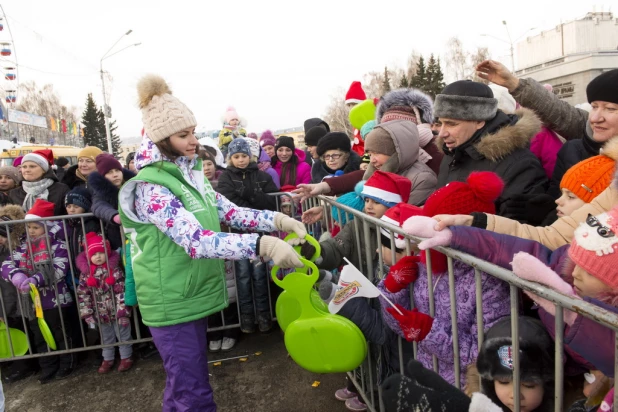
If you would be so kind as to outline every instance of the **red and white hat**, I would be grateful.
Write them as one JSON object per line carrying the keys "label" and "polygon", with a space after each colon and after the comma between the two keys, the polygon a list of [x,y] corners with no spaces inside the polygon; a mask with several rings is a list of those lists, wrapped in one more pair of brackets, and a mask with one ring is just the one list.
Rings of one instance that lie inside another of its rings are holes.
{"label": "red and white hat", "polygon": [[[386,211],[381,220],[385,222],[396,226],[401,227],[406,220],[412,216],[422,215],[423,211],[422,208],[404,203],[399,203]],[[384,228],[380,228],[381,236],[381,241],[382,245],[391,248],[390,231]],[[403,235],[395,233],[394,235],[395,241],[395,246],[398,252],[401,252],[405,247],[406,242]]]}
{"label": "red and white hat", "polygon": [[29,161],[36,163],[38,165],[46,172],[49,170],[50,166],[54,164],[54,159],[52,150],[47,149],[40,150],[34,151],[24,156],[22,160],[22,164]]}
{"label": "red and white hat", "polygon": [[353,81],[345,97],[345,104],[355,103],[358,104],[362,102],[367,99],[364,91],[360,82],[358,81]]}
{"label": "red and white hat", "polygon": [[54,203],[48,201],[43,199],[36,199],[36,200],[32,207],[25,216],[25,219],[30,220],[39,220],[43,218],[52,217],[54,216],[54,211],[55,207]]}
{"label": "red and white hat", "polygon": [[363,198],[368,197],[377,202],[390,208],[401,202],[408,203],[412,188],[411,181],[407,178],[393,173],[378,171],[374,172],[372,176],[366,181],[361,194]]}

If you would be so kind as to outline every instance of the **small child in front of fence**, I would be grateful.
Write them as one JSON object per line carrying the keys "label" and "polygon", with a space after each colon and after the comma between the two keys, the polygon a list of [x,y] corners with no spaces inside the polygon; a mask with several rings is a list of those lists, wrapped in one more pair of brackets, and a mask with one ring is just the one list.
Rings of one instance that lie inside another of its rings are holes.
{"label": "small child in front of fence", "polygon": [[[86,234],[86,251],[81,253],[77,258],[77,265],[81,273],[77,292],[81,318],[93,329],[99,326],[102,337],[102,344],[112,344],[131,340],[130,309],[125,304],[124,274],[120,264],[120,255],[110,248],[109,240],[104,243],[101,236],[91,232]],[[132,356],[132,344],[119,345],[121,360],[117,370],[123,372],[131,369],[133,363]],[[103,374],[108,373],[114,365],[115,359],[115,347],[108,347],[102,349],[103,361],[97,372]]]}
{"label": "small child in front of fence", "polygon": [[[616,273],[618,260],[618,205],[611,210],[596,217],[591,215],[574,232],[573,243],[553,251],[537,242],[472,227],[456,226],[437,232],[435,220],[410,222],[415,226],[412,234],[430,239],[418,244],[421,249],[438,246],[448,246],[473,255],[507,269],[512,269],[515,275],[527,280],[540,283],[574,299],[584,299],[613,312],[618,312],[618,277]],[[565,352],[570,356],[565,370],[567,374],[575,375],[584,371],[598,369],[609,377],[613,376],[613,366],[614,340],[609,329],[574,312],[564,310],[564,320],[566,324],[564,332]],[[540,319],[553,337],[555,331],[555,305],[529,291],[523,291],[538,305]]]}
{"label": "small child in front of fence", "polygon": [[119,191],[125,182],[136,176],[135,173],[122,167],[121,163],[112,155],[108,153],[101,153],[96,158],[96,166],[97,170],[92,172],[88,176],[88,182],[93,194],[92,207],[93,214],[104,222],[106,238],[110,242],[112,249],[116,250],[122,247],[121,228],[120,216],[118,210],[118,197]]}
{"label": "small child in front of fence", "polygon": [[[71,333],[70,322],[64,321],[64,329],[60,318],[67,319],[67,308],[72,305],[73,300],[65,280],[69,268],[68,253],[64,242],[56,237],[62,231],[57,221],[41,221],[41,218],[53,217],[55,204],[38,198],[26,215],[27,225],[27,234],[12,254],[12,259],[6,259],[2,265],[2,277],[13,284],[21,294],[21,308],[22,316],[29,321],[29,328],[33,335],[37,353],[47,353],[48,346],[39,327],[30,295],[31,285],[36,287],[40,295],[44,318],[52,333],[58,350],[71,349]],[[73,372],[73,354],[45,356],[38,359],[41,368],[40,383],[45,384],[54,379],[64,379]],[[47,236],[44,227],[47,226]]]}
{"label": "small child in front of fence", "polygon": [[[406,340],[418,342],[417,359],[427,368],[433,367],[433,355],[437,358],[440,375],[451,384],[455,383],[455,354],[453,348],[453,336],[447,255],[431,250],[432,284],[429,280],[427,262],[427,252],[423,251],[417,259],[419,268],[417,280],[395,272],[386,277],[382,287],[390,293],[401,294],[405,304],[397,307],[403,315],[388,305],[382,305],[390,326]],[[477,308],[475,274],[474,267],[454,259],[453,266],[455,291],[457,298],[456,303],[459,355],[460,383],[463,388],[466,381],[466,369],[474,364],[478,350],[478,334],[477,311],[482,310],[483,328],[487,329],[500,319],[510,313],[509,287],[506,283],[481,271],[482,306]],[[423,208],[399,204],[399,221],[403,223],[403,229],[409,232],[408,221],[419,216],[431,216],[443,213],[469,213],[473,211],[485,211],[491,214],[495,209],[495,201],[502,191],[503,183],[496,174],[489,172],[471,173],[466,182],[453,182],[433,193],[427,200]],[[383,255],[387,262],[392,254],[390,236],[383,236]],[[408,285],[415,281],[413,292],[416,308],[411,312]],[[406,245],[404,239],[396,235],[394,246],[402,253]],[[430,315],[429,294],[433,295],[435,305],[433,319]]]}
{"label": "small child in front of fence", "polygon": [[[382,387],[386,412],[422,410],[449,412],[502,412],[514,411],[513,360],[511,318],[506,317],[495,323],[487,332],[476,361],[476,365],[481,377],[481,392],[473,394],[471,398],[417,361],[412,361],[408,364],[406,376],[396,375],[388,378]],[[518,317],[520,381],[520,412],[552,412],[554,408],[554,343],[542,324],[536,318]]]}
{"label": "small child in front of fence", "polygon": [[[228,166],[219,178],[217,191],[233,203],[241,207],[248,207],[263,210],[276,210],[277,198],[268,194],[279,192],[270,175],[260,170],[251,156],[250,146],[244,138],[240,137],[229,143],[227,160]],[[272,327],[272,319],[269,300],[268,279],[266,271],[266,264],[258,260],[251,262],[247,259],[235,261],[238,298],[239,302],[241,331],[245,333],[255,333],[255,322],[257,317],[258,327],[261,332],[268,332]]]}

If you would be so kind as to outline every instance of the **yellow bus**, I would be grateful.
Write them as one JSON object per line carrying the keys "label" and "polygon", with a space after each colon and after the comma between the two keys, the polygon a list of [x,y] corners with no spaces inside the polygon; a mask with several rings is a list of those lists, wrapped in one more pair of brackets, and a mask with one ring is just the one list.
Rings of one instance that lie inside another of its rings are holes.
{"label": "yellow bus", "polygon": [[49,149],[53,151],[54,158],[64,157],[68,159],[71,166],[77,164],[77,158],[78,152],[83,149],[77,147],[57,145],[52,146],[46,145],[28,144],[20,147],[16,146],[11,148],[4,148],[0,154],[0,166],[12,166],[15,159],[37,150]]}

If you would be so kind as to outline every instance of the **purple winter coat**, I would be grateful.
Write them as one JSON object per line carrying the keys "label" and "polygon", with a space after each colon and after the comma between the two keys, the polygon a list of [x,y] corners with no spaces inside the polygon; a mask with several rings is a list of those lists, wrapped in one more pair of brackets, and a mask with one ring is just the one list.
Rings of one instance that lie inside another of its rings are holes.
{"label": "purple winter coat", "polygon": [[[433,368],[433,355],[437,356],[439,375],[451,384],[455,384],[455,372],[448,272],[433,273],[435,312],[434,320],[430,333],[418,345],[417,358],[428,370]],[[458,336],[460,359],[460,382],[463,388],[467,366],[475,363],[478,353],[478,334],[476,318],[476,291],[474,269],[462,262],[454,260],[453,265],[455,283]],[[483,301],[483,327],[485,331],[503,317],[510,315],[510,293],[508,284],[494,277],[481,272]],[[419,263],[419,274],[414,286],[414,301],[419,312],[429,314],[429,286],[426,266]],[[403,336],[399,325],[385,309],[391,305],[383,301],[383,315],[388,324],[398,335]],[[410,306],[408,289],[405,289],[398,293],[408,296],[407,310]],[[384,292],[382,282],[379,287]],[[401,303],[400,298],[394,301]]]}
{"label": "purple winter coat", "polygon": [[[509,270],[513,269],[510,263],[515,253],[524,252],[534,256],[562,277],[570,277],[571,273],[564,273],[565,268],[573,265],[565,265],[570,245],[566,245],[554,251],[535,241],[520,238],[471,227],[456,226],[450,228],[453,234],[451,244],[452,248],[474,255]],[[601,358],[604,362],[609,357],[613,357],[613,350],[614,340],[608,341],[607,337],[614,334],[610,330],[579,315],[572,327],[565,326],[564,337],[564,350],[576,364],[566,363],[565,372],[568,376],[580,373],[587,369],[596,369],[613,372],[613,363],[597,363]],[[539,307],[539,317],[552,337],[555,337],[555,317],[543,309]],[[606,353],[598,353],[599,349],[598,345],[603,346]],[[590,345],[593,340],[597,345]]]}
{"label": "purple winter coat", "polygon": [[[20,246],[16,248],[12,255],[13,259],[8,258],[2,263],[1,272],[2,277],[9,282],[16,273],[23,273],[27,276],[36,279],[43,311],[56,308],[59,300],[61,307],[71,306],[73,299],[65,281],[66,276],[69,270],[68,252],[64,243],[57,237],[65,235],[57,221],[47,221],[48,230],[51,253],[49,257],[45,256],[39,261],[35,261],[34,267],[30,269],[28,247],[27,240],[24,238]],[[54,284],[56,285],[58,294],[58,301],[54,289]],[[38,241],[30,239],[33,243]]]}
{"label": "purple winter coat", "polygon": [[274,183],[279,190],[280,186],[280,178],[278,173],[271,166],[271,160],[264,150],[260,150],[260,156],[258,160],[258,168],[263,171],[269,174],[272,178]]}

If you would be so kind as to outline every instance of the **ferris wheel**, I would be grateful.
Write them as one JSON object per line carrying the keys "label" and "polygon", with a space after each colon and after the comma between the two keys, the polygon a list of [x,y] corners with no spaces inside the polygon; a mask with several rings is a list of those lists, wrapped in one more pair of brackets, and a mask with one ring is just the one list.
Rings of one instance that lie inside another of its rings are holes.
{"label": "ferris wheel", "polygon": [[[0,5],[0,90],[4,96],[4,102],[7,107],[13,108],[18,98],[19,81],[17,57],[15,49],[14,40],[2,5]],[[6,118],[6,113],[3,114]]]}

